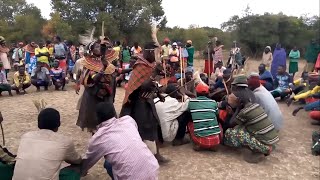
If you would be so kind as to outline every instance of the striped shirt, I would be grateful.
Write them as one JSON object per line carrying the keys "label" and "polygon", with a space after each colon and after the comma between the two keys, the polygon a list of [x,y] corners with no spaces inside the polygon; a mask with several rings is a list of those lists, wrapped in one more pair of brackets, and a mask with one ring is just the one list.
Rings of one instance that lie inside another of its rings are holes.
{"label": "striped shirt", "polygon": [[137,180],[154,180],[158,179],[158,172],[159,166],[158,162],[141,138],[139,134],[136,122],[129,116],[125,116],[118,119],[114,118],[108,120],[100,124],[97,132],[92,137],[89,142],[88,148],[82,168],[82,172],[85,173],[103,157],[112,165],[113,175],[115,180],[119,179],[124,180],[128,179]]}
{"label": "striped shirt", "polygon": [[194,124],[194,134],[199,137],[206,137],[211,135],[215,135],[220,133],[220,130],[219,125],[217,119],[218,111],[218,107],[216,102],[215,101],[203,96],[200,96],[195,99],[191,99],[188,107],[191,113],[193,122]]}
{"label": "striped shirt", "polygon": [[278,134],[272,122],[268,117],[268,116],[260,105],[255,103],[254,104],[250,103],[248,103],[239,113],[236,117],[236,123],[240,125],[244,125],[244,126],[248,132],[256,138],[256,139],[265,144],[270,145],[277,143],[279,140]]}

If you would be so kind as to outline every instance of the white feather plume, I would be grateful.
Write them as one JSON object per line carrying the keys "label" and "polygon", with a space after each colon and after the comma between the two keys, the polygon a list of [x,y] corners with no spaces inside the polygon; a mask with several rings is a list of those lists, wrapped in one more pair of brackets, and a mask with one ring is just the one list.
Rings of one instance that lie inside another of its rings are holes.
{"label": "white feather plume", "polygon": [[156,24],[152,24],[151,27],[151,33],[153,34],[151,34],[153,42],[158,46],[160,47],[160,45],[158,41],[157,36],[158,29]]}
{"label": "white feather plume", "polygon": [[93,38],[95,30],[95,27],[93,27],[92,30],[88,30],[87,29],[86,34],[82,35],[79,35],[79,42],[82,44],[87,45],[93,41],[97,40]]}

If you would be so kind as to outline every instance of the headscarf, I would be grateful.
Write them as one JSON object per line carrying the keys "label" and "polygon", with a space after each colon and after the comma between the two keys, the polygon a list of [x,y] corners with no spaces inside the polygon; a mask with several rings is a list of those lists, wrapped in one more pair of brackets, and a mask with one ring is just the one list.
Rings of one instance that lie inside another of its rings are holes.
{"label": "headscarf", "polygon": [[257,73],[251,73],[249,77],[248,78],[248,85],[254,89],[258,88],[258,86],[259,88],[261,84],[260,83],[259,74]]}

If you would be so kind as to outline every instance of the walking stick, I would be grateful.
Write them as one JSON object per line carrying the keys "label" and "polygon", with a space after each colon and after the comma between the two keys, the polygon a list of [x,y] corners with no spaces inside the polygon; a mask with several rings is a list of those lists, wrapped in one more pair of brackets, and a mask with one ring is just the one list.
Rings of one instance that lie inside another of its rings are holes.
{"label": "walking stick", "polygon": [[[183,78],[185,78],[185,76],[183,76],[183,63],[182,52],[182,48],[181,47],[179,48],[180,54],[179,52],[180,58],[180,69],[181,83],[180,81],[181,87],[185,87],[183,86],[184,82],[183,84]],[[182,101],[184,102],[184,97],[182,97]]]}
{"label": "walking stick", "polygon": [[1,131],[2,135],[3,147],[5,147],[5,141],[4,132],[2,124],[3,120],[3,117],[0,110],[0,123]]}

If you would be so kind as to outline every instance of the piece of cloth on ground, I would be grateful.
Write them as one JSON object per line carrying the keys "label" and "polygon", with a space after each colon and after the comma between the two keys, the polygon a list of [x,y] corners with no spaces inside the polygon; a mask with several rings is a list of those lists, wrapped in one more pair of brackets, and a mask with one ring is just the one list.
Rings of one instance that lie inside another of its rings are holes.
{"label": "piece of cloth on ground", "polygon": [[193,122],[189,122],[188,125],[188,129],[190,136],[190,137],[194,144],[200,147],[201,148],[205,149],[209,149],[214,147],[220,144],[223,138],[222,128],[220,134],[205,136],[207,137],[201,137],[197,136],[194,132],[194,124]]}

